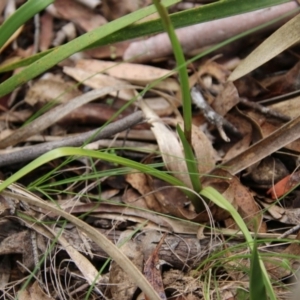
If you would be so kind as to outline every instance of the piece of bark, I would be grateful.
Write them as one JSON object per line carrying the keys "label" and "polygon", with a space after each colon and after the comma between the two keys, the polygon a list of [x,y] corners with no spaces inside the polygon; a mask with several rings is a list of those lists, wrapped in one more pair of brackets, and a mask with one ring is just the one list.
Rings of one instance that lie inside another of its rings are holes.
{"label": "piece of bark", "polygon": [[[241,240],[230,238],[229,242],[219,238],[212,238],[208,236],[199,240],[196,235],[186,234],[176,234],[168,233],[165,238],[164,242],[159,249],[159,255],[160,259],[171,265],[175,269],[188,269],[196,267],[213,252],[222,250],[225,247],[231,247],[236,245],[241,242]],[[149,257],[154,250],[164,234],[156,229],[152,230],[147,229],[137,234],[132,240],[140,250],[144,257]],[[16,225],[16,222],[11,219],[5,219],[0,223],[6,226],[3,228],[0,240],[0,249],[7,237],[8,238],[13,234],[24,232],[24,237],[29,231],[20,225]],[[80,237],[76,228],[69,229],[65,228],[62,235],[66,239],[68,243],[72,244],[75,249],[81,252],[85,251],[81,237]],[[88,239],[90,251],[97,260],[105,260],[109,258],[105,250],[100,248],[96,243]],[[123,231],[111,229],[106,230],[98,228],[97,229],[107,236],[112,242],[117,243],[121,234]],[[272,252],[277,253],[282,252],[282,247],[272,247]],[[0,255],[12,253],[6,250],[6,251],[0,253]],[[23,253],[21,247],[16,253]],[[61,228],[57,228],[56,231],[59,232]]]}
{"label": "piece of bark", "polygon": [[[176,30],[177,36],[182,46],[184,52],[187,53],[193,50],[218,43],[245,31],[265,23],[281,16],[297,7],[296,1],[287,3],[243,14],[203,23],[190,26]],[[130,60],[136,62],[143,62],[170,55],[173,50],[168,36],[166,33],[162,33],[146,40],[134,42],[128,47],[123,56],[123,60]],[[292,14],[289,18],[293,16]]]}

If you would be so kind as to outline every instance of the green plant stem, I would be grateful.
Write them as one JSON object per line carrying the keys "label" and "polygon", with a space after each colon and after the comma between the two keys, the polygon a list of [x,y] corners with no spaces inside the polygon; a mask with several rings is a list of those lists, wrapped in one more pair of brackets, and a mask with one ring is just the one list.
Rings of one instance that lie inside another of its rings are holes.
{"label": "green plant stem", "polygon": [[[229,212],[244,235],[245,238],[252,253],[254,249],[254,241],[245,223],[239,214],[235,209],[218,191],[211,187],[206,187],[200,191],[200,195],[201,195],[209,199],[217,205],[223,209]],[[270,299],[275,300],[277,299],[271,283],[266,269],[264,264],[259,254],[258,253],[258,258],[265,286],[268,293]]]}
{"label": "green plant stem", "polygon": [[153,4],[154,3],[161,18],[164,28],[168,34],[170,39],[176,60],[179,74],[181,91],[182,93],[183,112],[184,126],[184,133],[187,141],[191,146],[191,122],[192,118],[191,105],[191,98],[189,90],[189,83],[185,59],[182,49],[176,34],[172,23],[165,7],[161,4],[160,0],[153,0]]}
{"label": "green plant stem", "polygon": [[24,4],[13,14],[0,26],[0,48],[5,44],[8,39],[12,36],[15,31],[27,21],[42,10],[55,1],[56,0],[29,0]]}
{"label": "green plant stem", "polygon": [[[195,190],[198,194],[200,192],[202,188],[200,180],[200,175],[198,171],[198,165],[191,147],[186,140],[181,128],[179,124],[178,123],[176,129],[181,141],[183,146],[184,154],[186,161],[186,163],[189,174],[193,186],[194,192]],[[197,211],[199,212],[205,209],[203,205],[200,210]]]}
{"label": "green plant stem", "polygon": [[85,156],[104,160],[110,162],[125,166],[156,177],[173,185],[173,186],[184,187],[183,191],[188,197],[192,197],[193,193],[191,191],[187,190],[185,185],[179,180],[172,176],[147,165],[133,161],[129,159],[123,158],[113,154],[101,152],[79,148],[66,147],[62,147],[48,152],[33,161],[18,171],[11,176],[0,184],[0,192],[10,185],[37,168],[46,163],[57,158],[68,156]]}

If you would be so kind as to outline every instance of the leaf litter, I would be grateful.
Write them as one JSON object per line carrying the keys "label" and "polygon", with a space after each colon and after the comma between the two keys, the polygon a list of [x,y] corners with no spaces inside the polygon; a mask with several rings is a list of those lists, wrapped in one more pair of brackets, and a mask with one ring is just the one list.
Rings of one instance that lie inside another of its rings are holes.
{"label": "leaf litter", "polygon": [[[193,110],[192,144],[203,186],[213,186],[235,207],[259,243],[259,251],[266,257],[264,261],[279,299],[285,299],[298,268],[299,248],[293,240],[299,241],[299,142],[299,82],[299,44],[281,52],[300,39],[296,29],[287,44],[281,44],[282,50],[270,51],[276,41],[265,39],[265,35],[274,32],[274,28],[242,40],[233,51],[228,51],[230,45],[188,65],[190,88],[201,94],[207,106],[224,121],[220,123],[210,122],[205,117],[212,115],[194,105]],[[240,288],[249,289],[249,259],[239,257],[248,250],[235,223],[225,211],[212,204],[208,204],[208,211],[197,213],[183,191],[149,175],[115,165],[80,157],[67,161],[57,159],[23,177],[18,183],[27,187],[40,199],[56,201],[66,212],[77,217],[119,246],[121,251],[146,277],[158,294],[175,299],[203,299],[207,287],[212,298],[236,299]],[[127,47],[141,40],[124,42],[85,51],[62,62],[41,77],[0,99],[1,160],[8,161],[8,155],[18,152],[19,160],[1,165],[0,179],[4,180],[26,164],[26,149],[34,152],[49,140],[62,141],[98,128],[111,119],[119,120],[133,115],[136,110],[143,111],[143,123],[122,127],[104,139],[84,146],[112,153],[151,165],[178,178],[188,187],[192,187],[187,171],[182,146],[175,130],[177,123],[182,127],[180,87],[172,55],[157,51],[152,58],[140,58],[143,64],[122,61],[121,57],[128,55]],[[0,240],[1,293],[22,299],[37,297],[42,299],[85,298],[91,285],[90,298],[117,299],[136,299],[138,291],[136,282],[114,259],[107,268],[104,263],[109,257],[93,238],[56,213],[18,199],[22,192],[17,186],[13,194],[4,193],[0,198],[0,209],[2,236]],[[56,1],[40,16],[41,33],[38,38],[33,37],[34,25],[33,20],[28,21],[1,51],[1,64],[32,56],[36,44],[42,52],[140,7],[148,5],[150,1],[124,1],[108,5],[106,1],[91,8],[80,1]],[[263,41],[260,60],[254,60],[250,54],[233,73],[231,67]],[[35,253],[38,261],[44,261],[28,285],[21,291],[21,286],[36,266]],[[213,271],[218,282],[205,286],[209,270]],[[183,44],[188,58],[193,47]],[[3,19],[6,5],[0,4]],[[296,25],[299,15],[289,22]],[[5,80],[9,74],[3,73],[0,80]],[[23,219],[11,218],[14,214]],[[70,23],[71,33],[66,31]],[[129,106],[119,113],[125,105]],[[184,35],[190,35],[181,29]]]}

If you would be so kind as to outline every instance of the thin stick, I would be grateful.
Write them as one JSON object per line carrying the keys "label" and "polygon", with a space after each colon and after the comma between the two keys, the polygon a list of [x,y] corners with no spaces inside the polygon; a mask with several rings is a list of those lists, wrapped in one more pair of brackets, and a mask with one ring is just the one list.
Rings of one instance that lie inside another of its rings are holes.
{"label": "thin stick", "polygon": [[75,136],[69,137],[59,141],[49,142],[28,147],[9,153],[0,155],[0,167],[2,166],[28,161],[34,159],[43,154],[49,151],[60,147],[71,146],[81,146],[84,142],[88,140],[90,142],[110,137],[115,134],[125,130],[138,123],[143,120],[143,114],[140,110],[124,118],[113,123],[109,124],[100,131],[99,128],[94,130],[89,131]]}

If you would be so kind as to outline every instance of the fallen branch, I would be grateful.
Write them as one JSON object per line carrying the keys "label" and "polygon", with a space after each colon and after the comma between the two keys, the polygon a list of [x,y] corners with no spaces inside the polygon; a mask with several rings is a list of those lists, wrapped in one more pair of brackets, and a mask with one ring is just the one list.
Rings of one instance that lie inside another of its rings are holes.
{"label": "fallen branch", "polygon": [[[296,1],[292,1],[287,3],[260,10],[213,21],[190,26],[176,30],[177,36],[182,46],[184,52],[187,53],[193,50],[206,46],[216,44],[236,35],[277,18],[291,11],[297,7]],[[169,39],[167,33],[163,33],[142,41],[132,42],[123,55],[123,59],[138,62],[143,62],[170,55],[173,50]],[[293,16],[292,14],[289,18]]]}
{"label": "fallen branch", "polygon": [[110,137],[115,134],[125,130],[135,125],[143,120],[143,113],[140,111],[138,111],[113,123],[108,124],[107,126],[100,130],[98,129],[93,130],[80,134],[66,138],[62,140],[40,144],[33,146],[27,147],[14,151],[7,153],[1,154],[0,159],[0,167],[2,166],[28,161],[34,159],[43,154],[49,151],[60,147],[71,146],[80,146],[86,141],[90,142]]}
{"label": "fallen branch", "polygon": [[228,121],[223,117],[215,112],[209,105],[205,100],[199,90],[195,87],[194,86],[191,90],[191,95],[193,103],[201,110],[205,118],[208,122],[216,127],[222,139],[227,142],[231,142],[229,138],[226,134],[224,130],[225,127],[226,129],[237,137],[241,139],[242,135],[235,126],[234,126]]}

